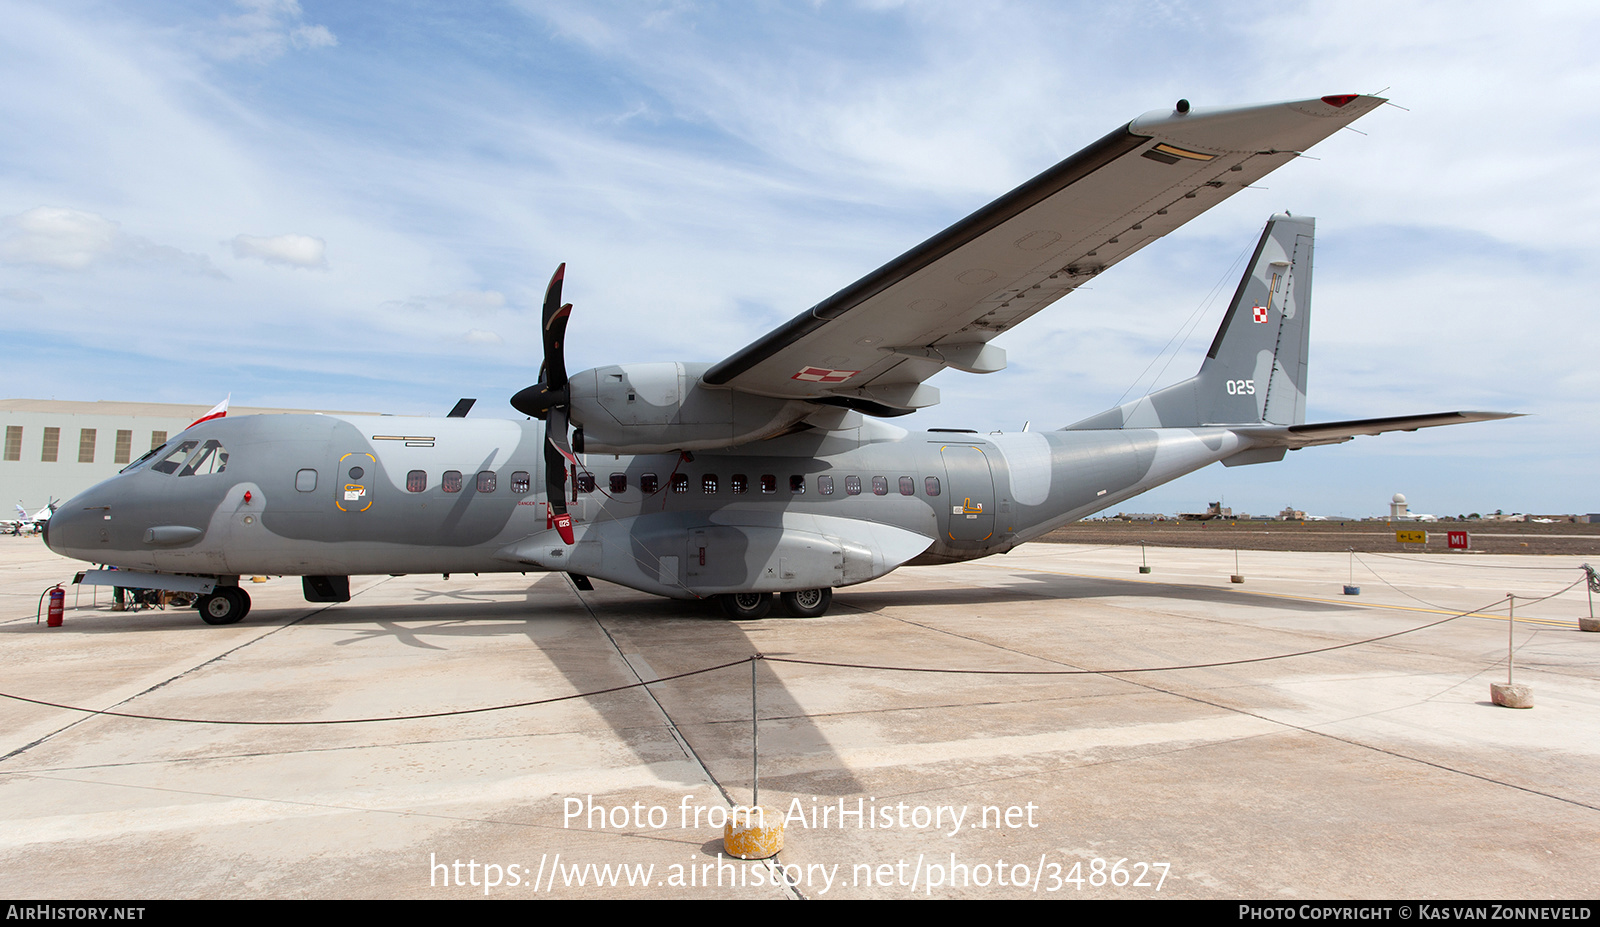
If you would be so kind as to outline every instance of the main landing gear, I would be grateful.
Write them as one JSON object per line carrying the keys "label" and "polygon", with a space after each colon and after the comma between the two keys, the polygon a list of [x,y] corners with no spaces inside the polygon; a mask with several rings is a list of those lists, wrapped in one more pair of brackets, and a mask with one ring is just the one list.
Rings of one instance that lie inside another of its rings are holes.
{"label": "main landing gear", "polygon": [[196,605],[202,620],[211,625],[226,625],[235,623],[243,619],[250,610],[251,602],[249,595],[241,588],[234,586],[219,586],[210,594],[201,597]]}
{"label": "main landing gear", "polygon": [[832,592],[830,587],[781,593],[782,605],[790,616],[798,618],[811,618],[823,615],[831,604]]}
{"label": "main landing gear", "polygon": [[[766,617],[772,608],[772,593],[725,593],[716,597],[723,612],[728,618],[739,620],[750,620]],[[804,618],[814,618],[825,614],[831,604],[832,592],[831,587],[782,593],[780,597],[784,611],[789,617]]]}

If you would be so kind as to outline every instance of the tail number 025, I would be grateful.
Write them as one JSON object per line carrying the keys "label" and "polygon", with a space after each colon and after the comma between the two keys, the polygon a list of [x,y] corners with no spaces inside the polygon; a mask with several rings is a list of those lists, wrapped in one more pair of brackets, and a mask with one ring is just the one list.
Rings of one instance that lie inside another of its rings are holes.
{"label": "tail number 025", "polygon": [[1253,395],[1255,391],[1254,379],[1243,379],[1241,380],[1227,380],[1225,388],[1228,395]]}

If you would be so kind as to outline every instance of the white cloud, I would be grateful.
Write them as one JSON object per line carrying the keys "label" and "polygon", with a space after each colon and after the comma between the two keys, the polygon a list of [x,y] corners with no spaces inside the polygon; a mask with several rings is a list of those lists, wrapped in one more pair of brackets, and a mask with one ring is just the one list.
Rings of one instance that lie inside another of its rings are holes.
{"label": "white cloud", "polygon": [[268,263],[307,268],[325,269],[327,265],[324,239],[296,234],[288,234],[271,237],[262,237],[239,234],[231,242],[234,256],[239,259],[256,258]]}
{"label": "white cloud", "polygon": [[244,11],[236,15],[218,17],[206,37],[207,49],[212,55],[225,60],[242,59],[265,61],[279,57],[289,49],[311,49],[337,46],[337,38],[326,26],[303,23],[303,12],[297,0],[235,0]]}
{"label": "white cloud", "polygon": [[498,334],[491,331],[473,329],[467,331],[465,335],[465,341],[470,344],[504,344],[504,339]]}
{"label": "white cloud", "polygon": [[438,313],[442,311],[466,313],[478,317],[486,317],[505,307],[507,301],[503,293],[491,290],[459,290],[448,294],[431,296],[418,296],[403,300],[391,300],[382,303],[383,309]]}
{"label": "white cloud", "polygon": [[80,272],[102,263],[151,263],[178,267],[192,273],[219,275],[206,256],[189,253],[125,233],[119,223],[95,213],[60,207],[40,206],[0,220],[9,233],[0,241],[0,262],[16,265],[28,265]]}
{"label": "white cloud", "polygon": [[504,307],[506,303],[505,297],[502,293],[495,291],[461,290],[444,296],[431,298],[452,308],[476,313],[485,314]]}
{"label": "white cloud", "polygon": [[324,26],[320,25],[299,26],[290,33],[290,40],[294,47],[304,49],[309,48],[332,47],[337,45],[337,40],[333,33]]}

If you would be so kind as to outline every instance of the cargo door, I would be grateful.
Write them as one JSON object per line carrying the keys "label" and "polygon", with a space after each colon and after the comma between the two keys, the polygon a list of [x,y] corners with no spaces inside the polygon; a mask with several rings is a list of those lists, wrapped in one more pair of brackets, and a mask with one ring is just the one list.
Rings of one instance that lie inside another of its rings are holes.
{"label": "cargo door", "polygon": [[941,519],[946,529],[946,541],[962,546],[963,542],[970,546],[976,546],[993,538],[995,521],[995,487],[988,457],[983,448],[971,445],[944,445],[940,449],[946,472],[946,480],[949,491]]}

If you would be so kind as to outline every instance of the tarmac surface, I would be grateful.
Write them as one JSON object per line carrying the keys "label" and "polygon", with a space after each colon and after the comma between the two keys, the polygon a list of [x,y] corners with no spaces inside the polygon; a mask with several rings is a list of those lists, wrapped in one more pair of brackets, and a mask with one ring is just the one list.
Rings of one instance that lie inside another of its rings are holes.
{"label": "tarmac surface", "polygon": [[[1576,629],[1589,607],[1576,557],[1240,552],[1236,585],[1233,551],[1150,549],[1151,574],[1138,574],[1139,548],[1040,543],[969,565],[909,569],[838,593],[826,617],[729,622],[698,605],[656,599],[603,583],[581,594],[561,575],[353,577],[351,603],[307,604],[294,577],[247,585],[255,606],[241,625],[207,627],[192,610],[109,611],[109,590],[69,589],[63,628],[34,624],[39,593],[79,569],[30,538],[0,538],[0,692],[87,709],[200,720],[324,722],[450,712],[433,718],[329,724],[233,725],[125,718],[0,699],[0,892],[12,898],[1252,898],[1593,898],[1600,842],[1600,635]],[[775,862],[718,861],[721,813],[750,799],[752,664],[757,680],[761,803],[790,815],[785,848]],[[1536,708],[1520,711],[1490,705],[1489,683],[1505,680],[1508,629],[1515,646],[1515,681],[1531,686]],[[500,710],[482,709],[607,690],[723,664],[730,667],[648,686]],[[1517,595],[1517,624],[1506,622],[1506,594]],[[1360,596],[1340,595],[1354,567]],[[859,665],[965,671],[905,672]]]}
{"label": "tarmac surface", "polygon": [[[1336,520],[1275,521],[1240,519],[1148,522],[1107,519],[1077,522],[1051,532],[1040,541],[1089,545],[1140,545],[1173,547],[1320,552],[1348,551],[1404,554],[1437,553],[1454,557],[1475,557],[1485,553],[1553,555],[1600,558],[1600,524],[1560,521],[1554,523],[1461,521],[1411,522]],[[1466,532],[1469,549],[1453,550],[1448,547],[1450,532]],[[1423,543],[1401,543],[1396,536],[1401,531],[1413,536],[1420,532],[1427,538]]]}

